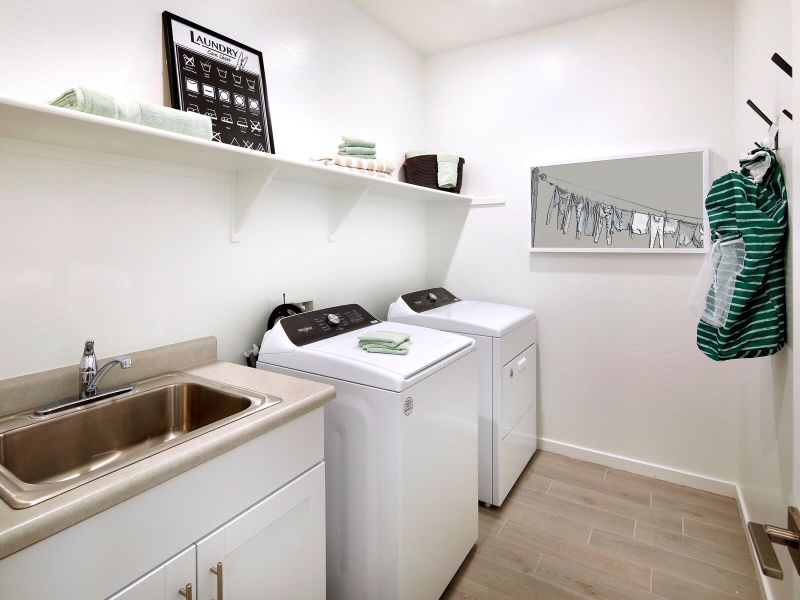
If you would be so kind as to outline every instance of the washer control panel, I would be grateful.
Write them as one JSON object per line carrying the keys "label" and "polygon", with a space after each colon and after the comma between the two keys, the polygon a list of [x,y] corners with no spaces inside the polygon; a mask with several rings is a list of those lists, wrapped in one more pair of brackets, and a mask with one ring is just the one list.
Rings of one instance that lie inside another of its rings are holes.
{"label": "washer control panel", "polygon": [[301,346],[333,337],[337,335],[366,327],[381,322],[356,303],[302,313],[281,319],[280,323],[290,340],[297,346]]}
{"label": "washer control panel", "polygon": [[410,308],[416,312],[421,313],[439,307],[459,302],[460,298],[456,297],[444,288],[431,288],[402,295],[401,297]]}

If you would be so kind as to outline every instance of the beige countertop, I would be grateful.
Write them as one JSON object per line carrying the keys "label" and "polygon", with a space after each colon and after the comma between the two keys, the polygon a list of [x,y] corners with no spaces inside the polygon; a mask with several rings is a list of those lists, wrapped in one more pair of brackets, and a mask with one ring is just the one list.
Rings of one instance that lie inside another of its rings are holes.
{"label": "beige countertop", "polygon": [[13,509],[0,500],[0,558],[5,557],[107,509],[321,406],[333,399],[336,390],[331,386],[219,361],[215,361],[183,370],[184,373],[280,398],[280,403],[256,412],[66,492],[54,498],[25,509]]}

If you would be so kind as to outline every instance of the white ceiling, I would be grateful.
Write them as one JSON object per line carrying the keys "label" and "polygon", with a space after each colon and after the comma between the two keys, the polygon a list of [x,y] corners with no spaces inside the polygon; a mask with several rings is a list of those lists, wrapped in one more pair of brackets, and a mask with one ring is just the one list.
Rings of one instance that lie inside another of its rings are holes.
{"label": "white ceiling", "polygon": [[396,34],[399,38],[424,55],[430,55],[523,32],[574,19],[633,3],[640,0],[349,0],[356,6]]}

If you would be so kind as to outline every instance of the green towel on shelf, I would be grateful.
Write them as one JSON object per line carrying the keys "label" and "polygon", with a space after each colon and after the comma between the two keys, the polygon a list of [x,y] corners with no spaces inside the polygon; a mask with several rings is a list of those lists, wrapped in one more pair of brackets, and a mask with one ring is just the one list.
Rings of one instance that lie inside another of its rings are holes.
{"label": "green towel on shelf", "polygon": [[212,123],[210,117],[189,112],[185,112],[167,107],[133,101],[120,100],[104,93],[81,87],[77,87],[67,90],[49,104],[56,106],[141,125],[208,140],[212,139]]}
{"label": "green towel on shelf", "polygon": [[345,147],[343,148],[339,148],[338,153],[340,155],[350,155],[362,157],[376,158],[376,152],[374,148],[358,147]]}
{"label": "green towel on shelf", "polygon": [[437,153],[437,180],[439,188],[450,189],[456,187],[458,180],[458,173],[459,157],[455,155],[444,153]]}
{"label": "green towel on shelf", "polygon": [[375,148],[376,146],[375,142],[351,136],[344,135],[340,136],[343,141],[339,146],[340,148],[349,146],[356,147]]}
{"label": "green towel on shelf", "polygon": [[394,332],[380,331],[370,331],[358,337],[358,343],[359,347],[368,352],[376,353],[397,354],[403,355],[407,354],[410,346],[410,338],[407,334]]}

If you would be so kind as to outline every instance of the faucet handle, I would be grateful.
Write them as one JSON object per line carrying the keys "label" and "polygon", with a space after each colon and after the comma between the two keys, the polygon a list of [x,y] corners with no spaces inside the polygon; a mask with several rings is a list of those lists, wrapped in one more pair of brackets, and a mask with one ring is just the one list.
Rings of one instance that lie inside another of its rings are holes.
{"label": "faucet handle", "polygon": [[133,363],[132,357],[128,356],[122,356],[114,358],[114,360],[118,361],[121,368],[123,369],[127,369],[131,367]]}

